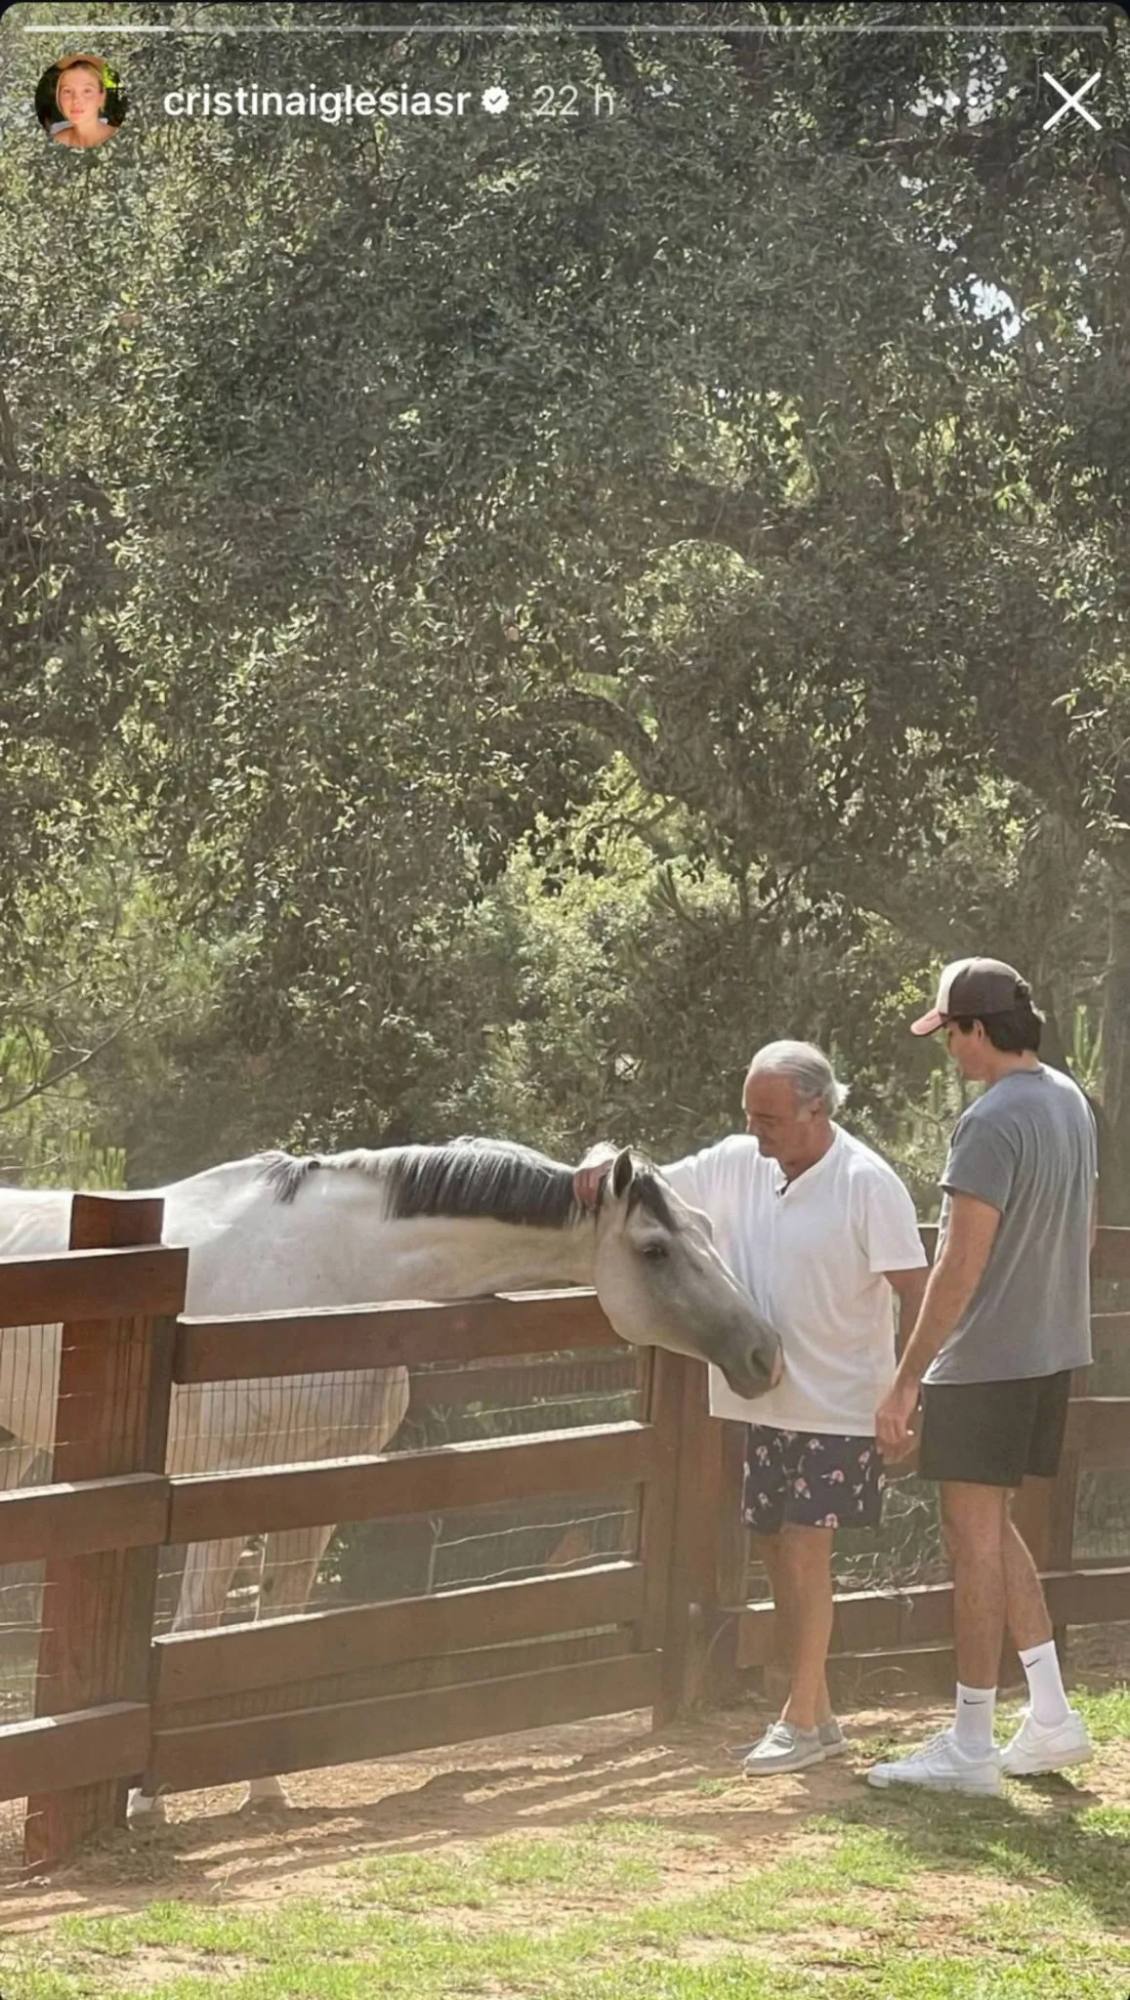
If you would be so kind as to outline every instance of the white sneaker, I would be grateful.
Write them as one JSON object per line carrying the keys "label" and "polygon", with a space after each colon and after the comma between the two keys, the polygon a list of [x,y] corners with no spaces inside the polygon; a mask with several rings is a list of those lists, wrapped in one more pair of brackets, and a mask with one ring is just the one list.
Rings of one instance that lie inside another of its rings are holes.
{"label": "white sneaker", "polygon": [[744,1760],[742,1768],[745,1774],[752,1776],[797,1770],[823,1761],[826,1754],[818,1729],[803,1731],[789,1721],[779,1720],[770,1726],[757,1744],[753,1746]]}
{"label": "white sneaker", "polygon": [[[832,1716],[827,1722],[818,1724],[818,1734],[826,1759],[844,1755],[848,1752],[849,1744],[837,1719]],[[728,1748],[726,1754],[736,1762],[745,1762],[758,1744],[754,1742]]]}
{"label": "white sneaker", "polygon": [[867,1774],[868,1784],[883,1790],[900,1785],[994,1797],[1000,1792],[1000,1752],[995,1749],[972,1757],[958,1745],[951,1729],[931,1739],[921,1750],[896,1761],[878,1763]]}
{"label": "white sneaker", "polygon": [[1001,1770],[1009,1776],[1030,1776],[1055,1771],[1087,1761],[1096,1753],[1082,1717],[1073,1709],[1060,1724],[1050,1726],[1038,1724],[1029,1709],[1025,1709],[1019,1727],[1001,1755]]}

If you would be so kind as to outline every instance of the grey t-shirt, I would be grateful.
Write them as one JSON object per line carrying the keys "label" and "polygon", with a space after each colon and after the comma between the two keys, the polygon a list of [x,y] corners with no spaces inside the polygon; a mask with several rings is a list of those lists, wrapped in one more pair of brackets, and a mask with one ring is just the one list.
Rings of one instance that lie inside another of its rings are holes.
{"label": "grey t-shirt", "polygon": [[1009,1072],[990,1087],[962,1116],[954,1131],[941,1184],[945,1191],[939,1247],[947,1226],[953,1193],[967,1193],[999,1209],[1001,1218],[985,1270],[971,1302],[924,1377],[928,1383],[968,1383],[1044,1376],[1088,1365],[1091,1359],[1089,1262],[1091,1201],[1097,1176],[1097,1144],[1094,1118],[1078,1086],[1064,1073],[1042,1066]]}

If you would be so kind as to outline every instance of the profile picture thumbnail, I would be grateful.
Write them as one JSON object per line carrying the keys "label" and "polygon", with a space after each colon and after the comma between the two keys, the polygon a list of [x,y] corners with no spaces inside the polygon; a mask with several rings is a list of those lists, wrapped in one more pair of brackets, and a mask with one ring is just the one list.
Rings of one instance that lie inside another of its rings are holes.
{"label": "profile picture thumbnail", "polygon": [[35,113],[47,136],[55,143],[70,148],[85,149],[101,145],[118,131],[128,107],[117,72],[101,57],[86,51],[62,56],[43,73],[36,90]]}

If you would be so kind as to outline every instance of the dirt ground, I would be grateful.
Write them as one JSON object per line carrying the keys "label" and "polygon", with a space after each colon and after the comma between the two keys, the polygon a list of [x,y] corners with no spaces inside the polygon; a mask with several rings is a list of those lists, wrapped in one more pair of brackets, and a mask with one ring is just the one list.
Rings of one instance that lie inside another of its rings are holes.
{"label": "dirt ground", "polygon": [[[648,1818],[677,1835],[706,1836],[677,1850],[687,1889],[713,1886],[790,1846],[804,1845],[805,1822],[860,1795],[863,1771],[893,1741],[908,1747],[947,1722],[949,1705],[906,1698],[844,1714],[852,1754],[807,1771],[754,1782],[742,1778],[731,1752],[761,1732],[767,1712],[764,1704],[714,1711],[653,1734],[645,1711],[397,1758],[300,1774],[287,1780],[287,1808],[241,1814],[237,1786],[183,1794],[169,1800],[169,1825],[144,1834],[122,1831],[49,1877],[29,1878],[20,1868],[20,1811],[0,1806],[0,1925],[6,1934],[33,1933],[61,1914],[100,1915],[136,1911],[155,1900],[267,1909],[285,1897],[341,1899],[350,1889],[341,1864],[385,1854],[466,1848],[498,1834],[547,1833],[580,1820]],[[1064,1810],[1081,1801],[1130,1806],[1130,1742],[1104,1746],[1081,1786],[1065,1787]],[[1080,1682],[1097,1688],[1130,1678],[1130,1628],[1123,1626],[1117,1646],[1076,1673]]]}

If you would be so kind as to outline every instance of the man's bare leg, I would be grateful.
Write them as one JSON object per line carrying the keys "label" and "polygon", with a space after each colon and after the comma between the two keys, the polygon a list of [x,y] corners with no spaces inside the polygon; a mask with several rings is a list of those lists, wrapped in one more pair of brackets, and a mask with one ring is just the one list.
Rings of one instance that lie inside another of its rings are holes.
{"label": "man's bare leg", "polygon": [[1007,1611],[1007,1628],[1017,1652],[1047,1643],[1053,1637],[1053,1628],[1042,1586],[1033,1557],[1011,1518],[1006,1516],[1003,1540],[1003,1557]]}
{"label": "man's bare leg", "polygon": [[954,1727],[907,1757],[879,1763],[868,1773],[868,1782],[880,1788],[907,1785],[992,1796],[1000,1791],[1000,1769],[993,1739],[994,1713],[1005,1617],[1005,1593],[1003,1544],[1008,1489],[964,1482],[941,1483],[942,1522],[951,1557],[954,1577],[954,1628],[957,1681]]}
{"label": "man's bare leg", "polygon": [[1005,1626],[1006,1585],[1004,1557],[1007,1489],[964,1482],[944,1482],[941,1487],[942,1520],[954,1571],[954,1624],[957,1679],[965,1687],[983,1689],[996,1688]]}
{"label": "man's bare leg", "polygon": [[831,1569],[833,1529],[785,1524],[780,1533],[779,1567],[789,1608],[791,1687],[781,1718],[808,1732],[832,1715],[826,1680],[826,1665],[833,1624],[833,1595]]}
{"label": "man's bare leg", "polygon": [[[769,1578],[776,1616],[776,1658],[789,1661],[790,1683],[790,1696],[782,1711],[782,1719],[796,1721],[789,1705],[792,1694],[792,1663],[794,1655],[793,1613],[790,1595],[791,1566],[782,1558],[782,1535],[761,1535],[753,1533],[754,1554],[765,1570]],[[826,1676],[826,1670],[822,1668],[816,1698],[816,1722],[818,1726],[831,1720],[833,1712]],[[818,1537],[827,1532],[830,1541],[831,1531],[800,1530]]]}

